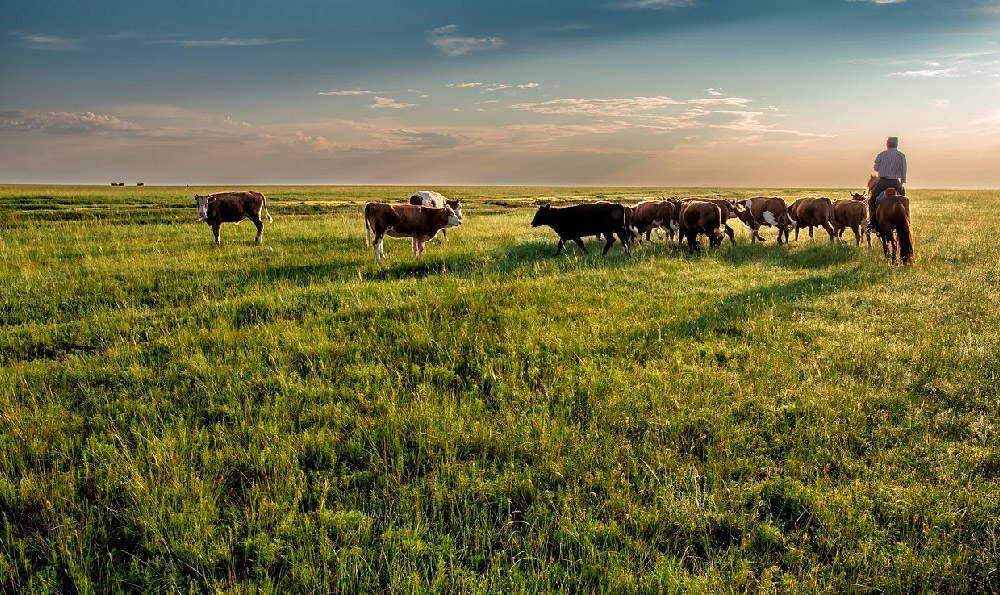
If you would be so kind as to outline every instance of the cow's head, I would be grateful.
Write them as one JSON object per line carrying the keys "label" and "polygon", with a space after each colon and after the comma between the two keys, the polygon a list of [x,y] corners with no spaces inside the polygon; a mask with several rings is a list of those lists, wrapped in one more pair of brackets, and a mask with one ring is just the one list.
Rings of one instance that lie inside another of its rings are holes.
{"label": "cow's head", "polygon": [[744,203],[738,202],[734,202],[732,212],[735,216],[738,219],[748,226],[752,227],[753,219],[751,212]]}
{"label": "cow's head", "polygon": [[209,195],[202,195],[196,194],[195,197],[198,209],[198,219],[195,221],[198,222],[205,220],[207,218],[208,214]]}
{"label": "cow's head", "polygon": [[866,199],[865,195],[859,193],[855,193],[851,193],[852,200],[859,201],[863,201]]}
{"label": "cow's head", "polygon": [[444,228],[450,228],[459,226],[462,222],[460,214],[457,214],[454,209],[449,206],[446,209],[448,218]]}
{"label": "cow's head", "polygon": [[461,199],[456,199],[452,200],[446,200],[446,206],[452,209],[456,216],[461,220],[462,218]]}
{"label": "cow's head", "polygon": [[530,225],[531,228],[542,225],[546,225],[550,222],[551,208],[551,204],[547,203],[538,209]]}

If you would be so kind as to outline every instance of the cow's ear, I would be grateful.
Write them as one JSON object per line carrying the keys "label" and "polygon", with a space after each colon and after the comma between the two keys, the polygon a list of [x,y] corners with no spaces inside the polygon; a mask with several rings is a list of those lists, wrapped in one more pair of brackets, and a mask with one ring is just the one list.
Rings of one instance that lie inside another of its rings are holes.
{"label": "cow's ear", "polygon": [[547,210],[551,209],[551,205],[550,203],[546,203],[542,208]]}

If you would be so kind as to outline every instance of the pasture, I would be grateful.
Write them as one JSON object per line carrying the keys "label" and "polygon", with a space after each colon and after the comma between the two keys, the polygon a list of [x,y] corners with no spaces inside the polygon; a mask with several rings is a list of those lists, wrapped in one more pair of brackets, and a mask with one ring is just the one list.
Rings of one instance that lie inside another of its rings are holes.
{"label": "pasture", "polygon": [[253,224],[224,225],[218,249],[206,224],[195,224],[194,195],[223,188],[0,186],[0,591],[43,593],[222,592],[367,593],[993,593],[1000,592],[1000,277],[998,191],[911,190],[917,263],[909,268],[890,267],[876,250],[829,244],[825,232],[777,247],[773,228],[762,230],[768,242],[751,245],[747,228],[733,219],[737,242],[691,255],[664,242],[601,254],[593,238],[586,256],[574,245],[553,259],[557,238],[549,228],[528,229],[537,204],[605,200],[629,203],[662,195],[719,197],[848,195],[844,189],[432,188],[463,200],[464,223],[414,259],[408,241],[387,239],[381,265],[365,245],[362,206],[371,199],[405,202],[411,187],[261,187],[275,221],[264,226],[263,247],[253,246]]}

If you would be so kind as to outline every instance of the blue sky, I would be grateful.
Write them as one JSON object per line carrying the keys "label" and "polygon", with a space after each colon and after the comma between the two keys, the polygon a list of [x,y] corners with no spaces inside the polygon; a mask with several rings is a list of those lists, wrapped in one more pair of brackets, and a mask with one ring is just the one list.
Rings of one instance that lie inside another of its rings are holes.
{"label": "blue sky", "polygon": [[856,187],[864,180],[887,135],[897,135],[910,163],[910,185],[928,187],[1000,187],[1000,0],[756,0],[451,1],[318,0],[139,3],[99,1],[88,3],[40,0],[3,5],[0,35],[0,182],[215,184],[319,183],[664,185]]}

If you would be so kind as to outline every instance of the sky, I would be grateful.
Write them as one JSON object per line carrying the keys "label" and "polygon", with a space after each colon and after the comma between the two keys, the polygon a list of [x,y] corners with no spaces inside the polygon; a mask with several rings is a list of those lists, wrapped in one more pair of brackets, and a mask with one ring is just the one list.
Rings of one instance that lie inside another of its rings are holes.
{"label": "sky", "polygon": [[318,0],[0,1],[0,183],[272,184],[569,185],[860,188],[887,136],[897,136],[909,163],[908,187],[1000,188],[1000,0]]}

